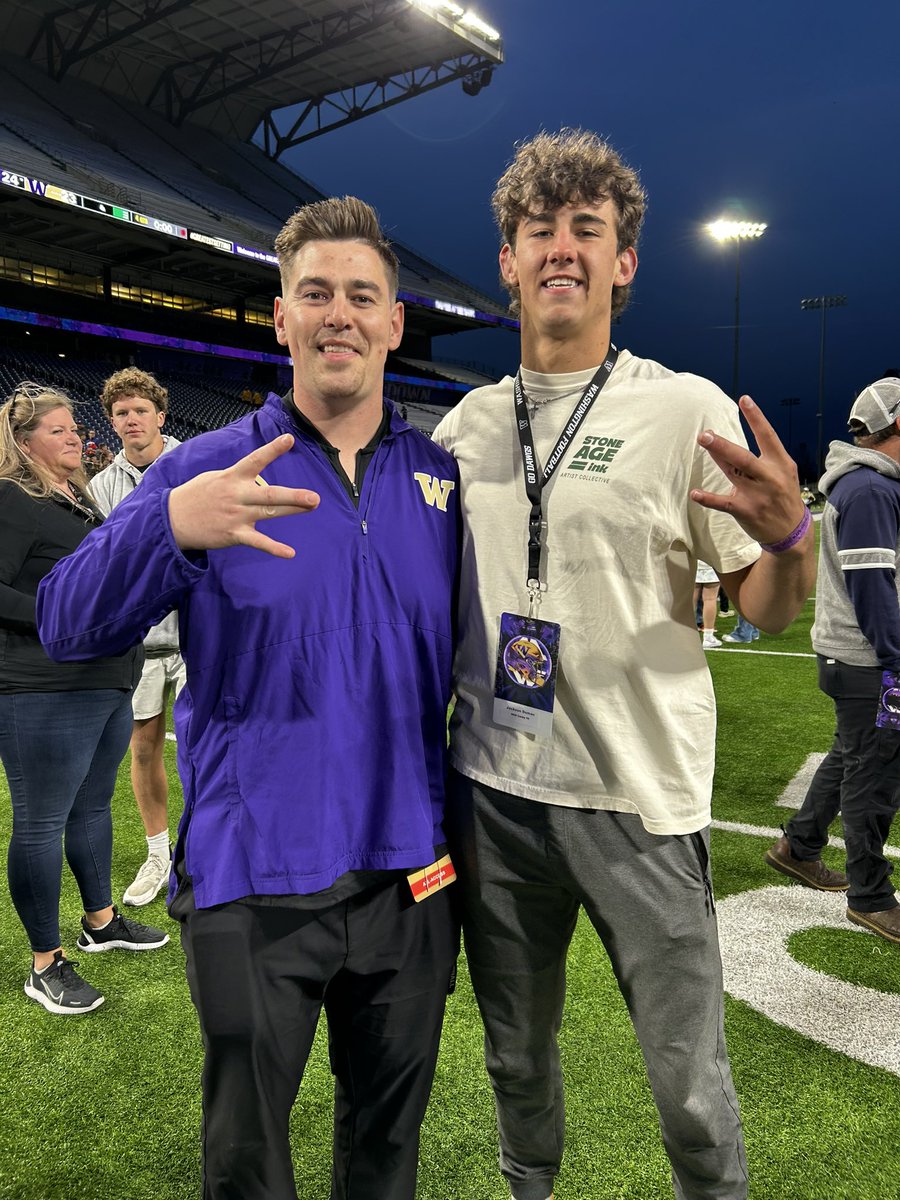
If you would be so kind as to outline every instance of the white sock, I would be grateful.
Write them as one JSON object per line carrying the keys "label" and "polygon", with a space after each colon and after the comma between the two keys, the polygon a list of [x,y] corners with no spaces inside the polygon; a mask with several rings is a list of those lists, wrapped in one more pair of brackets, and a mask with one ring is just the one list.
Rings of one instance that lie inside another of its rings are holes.
{"label": "white sock", "polygon": [[146,839],[148,847],[148,857],[154,854],[164,861],[168,861],[170,854],[170,845],[168,828],[160,833],[151,837],[148,835]]}

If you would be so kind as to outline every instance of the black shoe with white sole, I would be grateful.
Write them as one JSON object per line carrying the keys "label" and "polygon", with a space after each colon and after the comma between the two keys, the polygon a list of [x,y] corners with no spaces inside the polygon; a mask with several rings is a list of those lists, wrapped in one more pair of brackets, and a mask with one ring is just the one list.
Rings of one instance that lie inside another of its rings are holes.
{"label": "black shoe with white sole", "polygon": [[104,1003],[104,996],[78,975],[75,969],[76,963],[67,960],[60,949],[55,954],[53,963],[40,972],[33,968],[24,986],[25,994],[43,1006],[47,1011],[60,1015],[90,1012]]}
{"label": "black shoe with white sole", "polygon": [[90,926],[83,915],[81,922],[82,931],[77,940],[77,946],[81,951],[91,953],[117,949],[136,951],[151,950],[165,945],[169,940],[169,936],[161,930],[122,917],[114,906],[112,919],[103,928],[95,929]]}

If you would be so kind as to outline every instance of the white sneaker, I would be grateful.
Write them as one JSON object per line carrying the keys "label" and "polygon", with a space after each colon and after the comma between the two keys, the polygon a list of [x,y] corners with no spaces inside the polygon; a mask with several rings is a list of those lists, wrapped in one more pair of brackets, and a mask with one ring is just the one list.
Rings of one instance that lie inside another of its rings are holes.
{"label": "white sneaker", "polygon": [[123,900],[124,905],[139,907],[150,903],[168,882],[171,866],[171,858],[164,859],[155,854],[150,854],[147,859],[140,867],[134,881],[124,893]]}
{"label": "white sneaker", "polygon": [[708,631],[703,633],[702,646],[704,649],[717,648],[721,647],[722,643],[715,635],[713,632]]}

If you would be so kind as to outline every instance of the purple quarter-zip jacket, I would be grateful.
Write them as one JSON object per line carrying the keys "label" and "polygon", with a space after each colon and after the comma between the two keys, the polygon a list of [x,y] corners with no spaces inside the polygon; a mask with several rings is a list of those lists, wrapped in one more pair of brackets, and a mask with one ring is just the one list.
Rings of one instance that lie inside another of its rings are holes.
{"label": "purple quarter-zip jacket", "polygon": [[[37,602],[38,629],[48,655],[62,662],[118,653],[137,643],[167,611],[176,608],[188,680],[175,707],[175,719],[185,806],[178,837],[198,908],[255,895],[307,894],[323,890],[347,871],[415,868],[433,861],[435,845],[443,842],[442,818],[455,592],[458,562],[458,472],[451,456],[391,412],[390,425],[365,474],[357,510],[321,447],[300,430],[278,396],[270,395],[262,409],[220,430],[191,440],[159,460],[138,489],[115,508],[107,521],[42,581]],[[314,512],[266,521],[265,532],[297,550],[289,561],[243,546],[185,555],[175,544],[168,518],[169,490],[203,471],[225,468],[286,431],[295,435],[294,447],[265,470],[266,483],[315,489],[322,499]]]}

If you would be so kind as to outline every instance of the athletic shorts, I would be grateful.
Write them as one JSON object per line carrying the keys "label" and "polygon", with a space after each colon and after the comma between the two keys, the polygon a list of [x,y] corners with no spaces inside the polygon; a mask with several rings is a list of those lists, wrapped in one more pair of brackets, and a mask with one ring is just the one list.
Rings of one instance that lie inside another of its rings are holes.
{"label": "athletic shorts", "polygon": [[134,720],[145,720],[155,717],[165,710],[167,695],[171,689],[176,697],[186,682],[186,668],[180,653],[170,655],[146,658],[141,677],[133,694],[132,701]]}
{"label": "athletic shorts", "polygon": [[714,584],[718,585],[720,581],[718,576],[711,566],[702,561],[698,560],[695,578],[696,585],[710,585]]}

